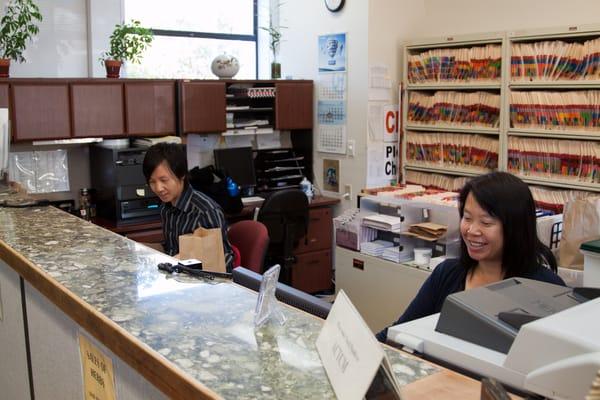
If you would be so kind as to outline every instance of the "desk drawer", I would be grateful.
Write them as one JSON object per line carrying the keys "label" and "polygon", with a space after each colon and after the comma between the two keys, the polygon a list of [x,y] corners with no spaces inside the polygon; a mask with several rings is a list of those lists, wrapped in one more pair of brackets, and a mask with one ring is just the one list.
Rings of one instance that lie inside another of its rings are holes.
{"label": "desk drawer", "polygon": [[162,229],[152,229],[150,230],[139,231],[126,233],[125,236],[130,239],[138,242],[149,243],[162,243],[164,240],[163,232]]}
{"label": "desk drawer", "polygon": [[332,211],[328,206],[323,208],[315,208],[309,210],[309,222],[307,240],[304,237],[299,240],[298,246],[294,249],[294,254],[298,254],[320,250],[332,250]]}
{"label": "desk drawer", "polygon": [[292,286],[307,293],[312,293],[331,289],[332,285],[331,250],[320,251],[300,254],[296,256],[296,262],[292,267]]}

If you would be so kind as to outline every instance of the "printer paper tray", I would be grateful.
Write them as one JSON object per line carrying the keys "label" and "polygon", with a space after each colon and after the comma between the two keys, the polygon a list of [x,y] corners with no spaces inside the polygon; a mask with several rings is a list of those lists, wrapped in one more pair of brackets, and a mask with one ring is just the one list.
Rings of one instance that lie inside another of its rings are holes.
{"label": "printer paper tray", "polygon": [[430,316],[391,327],[388,331],[388,340],[392,342],[421,352],[426,355],[436,358],[484,377],[493,377],[502,382],[517,389],[524,390],[524,376],[517,372],[506,369],[503,365],[506,358],[506,354],[491,350],[442,333],[436,332],[435,327],[440,314],[435,314]]}

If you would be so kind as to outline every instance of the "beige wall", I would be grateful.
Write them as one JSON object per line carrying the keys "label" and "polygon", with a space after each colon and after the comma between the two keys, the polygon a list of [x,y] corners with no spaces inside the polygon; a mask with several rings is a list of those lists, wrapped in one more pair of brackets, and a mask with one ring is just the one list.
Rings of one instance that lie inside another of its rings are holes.
{"label": "beige wall", "polygon": [[[368,57],[368,0],[348,1],[342,11],[337,13],[328,12],[322,0],[301,1],[293,0],[285,2],[280,11],[280,24],[288,28],[283,30],[283,38],[280,55],[283,77],[290,76],[296,79],[300,78],[317,80],[318,74],[317,48],[319,35],[331,33],[346,33],[347,49],[347,128],[348,138],[356,140],[356,153],[354,157],[342,155],[316,152],[317,135],[316,128],[314,134],[315,151],[314,158],[314,169],[317,187],[322,187],[322,162],[323,158],[340,160],[340,190],[346,184],[350,184],[354,192],[364,185],[366,178],[366,112]],[[342,200],[345,207],[356,202],[349,200]]]}
{"label": "beige wall", "polygon": [[501,1],[481,0],[423,0],[425,11],[424,19],[415,26],[415,38],[486,32],[520,30],[588,24],[599,24],[600,2],[595,0],[571,0],[567,1],[551,0],[505,0]]}

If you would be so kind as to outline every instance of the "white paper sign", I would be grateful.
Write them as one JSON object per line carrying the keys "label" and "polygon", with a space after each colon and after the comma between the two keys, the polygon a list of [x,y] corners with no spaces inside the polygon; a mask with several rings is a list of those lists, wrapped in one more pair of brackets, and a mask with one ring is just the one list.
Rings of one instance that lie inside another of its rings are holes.
{"label": "white paper sign", "polygon": [[398,105],[385,105],[383,108],[383,117],[384,119],[383,124],[384,128],[383,133],[383,142],[398,142],[398,132],[400,124],[399,115]]}
{"label": "white paper sign", "polygon": [[385,178],[389,181],[397,178],[398,168],[398,149],[399,145],[396,143],[384,143],[384,172]]}
{"label": "white paper sign", "polygon": [[340,290],[316,342],[316,346],[321,359],[337,398],[341,400],[353,399],[360,400],[364,398],[384,357],[384,351],[374,335],[344,292]]}

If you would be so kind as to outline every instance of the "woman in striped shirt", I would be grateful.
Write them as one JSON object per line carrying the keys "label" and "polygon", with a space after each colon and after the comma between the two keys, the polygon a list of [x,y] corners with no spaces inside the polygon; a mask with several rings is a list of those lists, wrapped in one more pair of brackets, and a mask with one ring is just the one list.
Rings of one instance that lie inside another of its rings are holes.
{"label": "woman in striped shirt", "polygon": [[160,199],[163,203],[160,213],[165,241],[163,245],[166,253],[170,255],[175,255],[179,253],[179,236],[184,234],[191,233],[198,227],[209,228],[220,228],[222,233],[225,262],[228,272],[230,272],[233,264],[233,252],[227,237],[227,224],[221,207],[213,200],[204,194],[193,189],[188,182],[188,171],[185,147],[179,144],[165,143],[160,143],[150,147],[147,151],[143,163],[143,172],[151,189]]}

